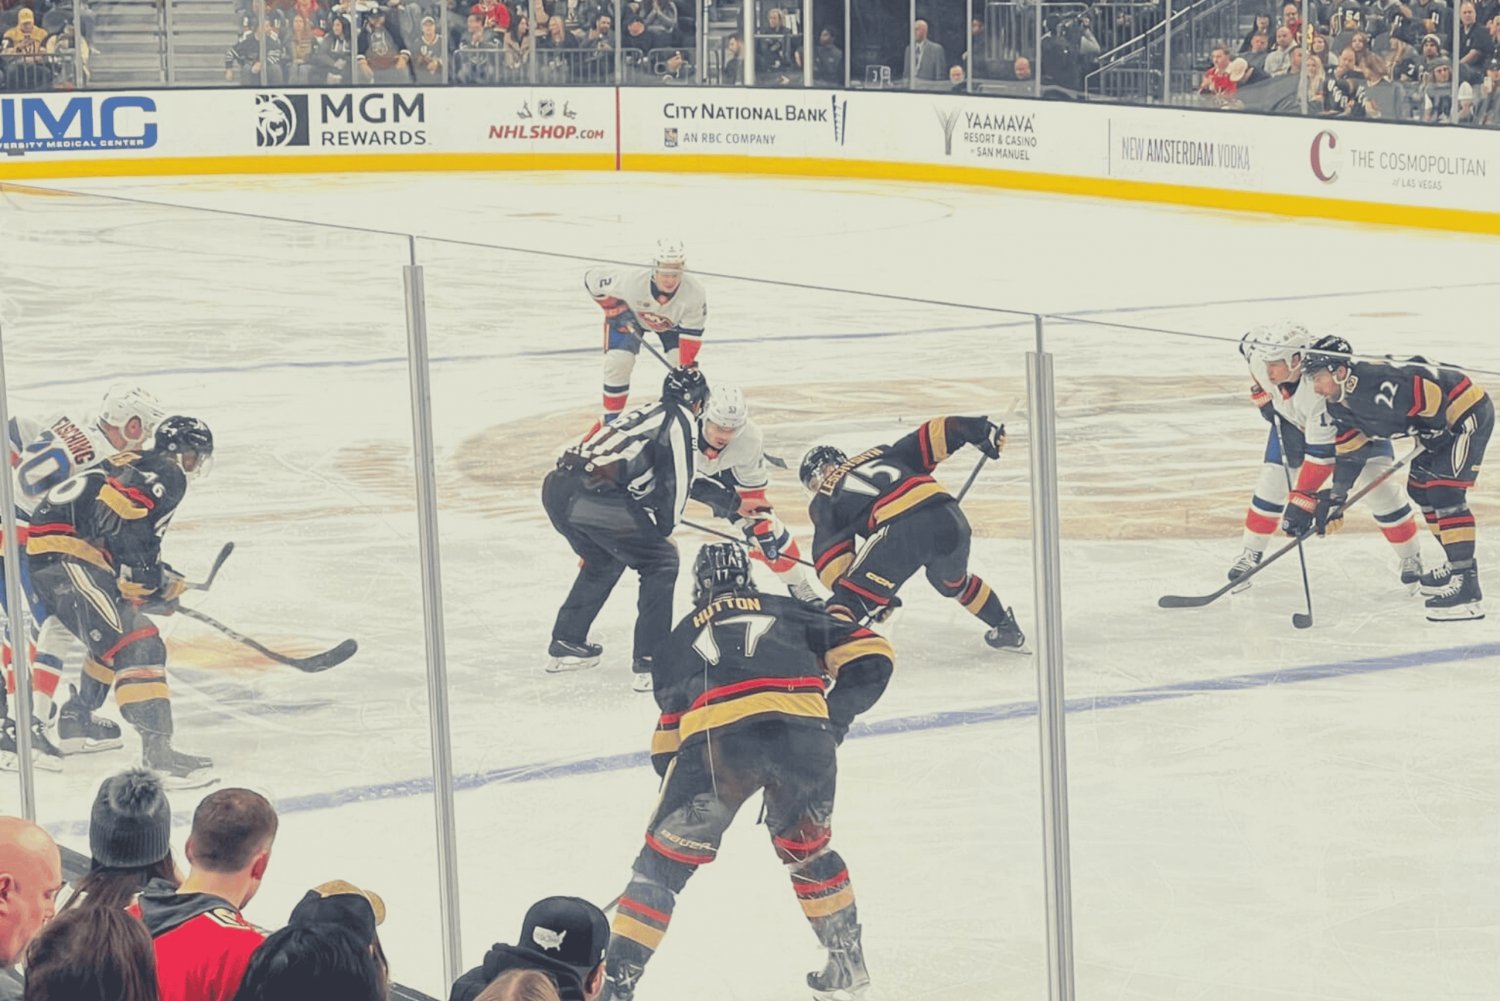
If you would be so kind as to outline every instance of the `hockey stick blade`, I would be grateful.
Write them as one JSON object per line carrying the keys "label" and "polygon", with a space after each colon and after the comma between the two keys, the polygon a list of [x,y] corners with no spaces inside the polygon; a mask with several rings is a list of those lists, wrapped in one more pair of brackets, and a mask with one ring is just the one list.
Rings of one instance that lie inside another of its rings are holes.
{"label": "hockey stick blade", "polygon": [[316,673],[330,669],[349,659],[358,649],[357,641],[351,638],[324,652],[305,658],[292,657],[275,651],[252,639],[198,610],[180,605],[178,611],[219,631],[273,661],[287,665],[307,673]]}
{"label": "hockey stick blade", "polygon": [[[1195,596],[1165,595],[1158,599],[1158,606],[1164,608],[1190,608],[1208,605],[1230,591],[1239,587],[1282,557],[1299,546],[1303,540],[1315,533],[1310,529],[1305,535],[1296,537],[1237,579],[1208,594]],[[1339,510],[1346,512],[1357,502],[1408,464],[1425,450],[1419,443],[1413,450],[1347,499]],[[1304,620],[1311,626],[1311,615]]]}
{"label": "hockey stick blade", "polygon": [[1313,619],[1311,614],[1301,613],[1293,613],[1292,621],[1295,628],[1300,629],[1305,629],[1310,628],[1313,624]]}
{"label": "hockey stick blade", "polygon": [[210,589],[219,571],[234,550],[235,543],[231,541],[224,545],[213,563],[205,579],[200,583],[190,583],[186,585],[186,590],[201,590],[206,591]]}

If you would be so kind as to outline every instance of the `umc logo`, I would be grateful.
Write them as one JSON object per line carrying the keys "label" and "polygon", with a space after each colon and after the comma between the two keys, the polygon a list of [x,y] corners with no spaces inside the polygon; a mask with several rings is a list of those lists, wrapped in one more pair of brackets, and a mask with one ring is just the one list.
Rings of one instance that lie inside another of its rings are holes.
{"label": "umc logo", "polygon": [[1342,154],[1337,152],[1339,145],[1339,140],[1336,134],[1330,130],[1322,130],[1315,135],[1310,150],[1310,163],[1312,171],[1319,181],[1326,184],[1332,183],[1337,180],[1342,162]]}
{"label": "umc logo", "polygon": [[309,146],[308,96],[299,94],[257,94],[255,99],[256,109],[256,146],[261,147]]}
{"label": "umc logo", "polygon": [[39,151],[122,149],[142,149],[155,147],[159,130],[153,118],[157,110],[154,99],[144,96],[118,95],[109,97],[75,96],[63,100],[50,96],[0,99],[0,152],[16,154]]}

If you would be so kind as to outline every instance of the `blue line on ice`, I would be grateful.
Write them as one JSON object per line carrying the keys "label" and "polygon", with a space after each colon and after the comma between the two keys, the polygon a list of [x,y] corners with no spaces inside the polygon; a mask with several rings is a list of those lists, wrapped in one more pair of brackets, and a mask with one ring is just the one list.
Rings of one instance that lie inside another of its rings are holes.
{"label": "blue line on ice", "polygon": [[[1478,644],[1203,679],[1067,700],[1066,713],[1077,714],[1183,698],[1198,694],[1234,691],[1317,681],[1490,657],[1500,657],[1500,641]],[[510,784],[596,774],[649,766],[649,754],[642,750],[567,761],[525,764],[456,776],[455,789],[461,791],[501,784]],[[1031,718],[1039,712],[1035,700],[967,710],[952,710],[860,723],[851,728],[851,740]],[[430,795],[435,785],[429,776],[280,798],[276,804],[279,814],[315,811],[356,803]],[[84,837],[89,829],[86,820],[47,825],[55,837]],[[189,826],[191,810],[174,813],[173,826]]]}

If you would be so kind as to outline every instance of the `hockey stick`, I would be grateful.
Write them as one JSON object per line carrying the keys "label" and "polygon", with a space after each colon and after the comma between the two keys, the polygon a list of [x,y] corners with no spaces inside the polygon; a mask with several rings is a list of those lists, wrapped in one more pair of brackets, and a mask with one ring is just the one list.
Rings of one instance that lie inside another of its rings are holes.
{"label": "hockey stick", "polygon": [[[748,540],[742,536],[737,537],[733,535],[708,526],[684,519],[680,523],[686,527],[730,541],[746,544]],[[799,557],[790,557],[798,563],[816,569],[814,563]]]}
{"label": "hockey stick", "polygon": [[290,666],[307,673],[317,673],[334,667],[350,658],[358,649],[357,641],[351,638],[324,652],[305,658],[295,658],[274,651],[198,610],[184,606],[178,606],[178,612],[218,630],[234,640],[254,650],[271,660]]}
{"label": "hockey stick", "polygon": [[[1194,596],[1164,595],[1157,601],[1160,608],[1186,608],[1201,607],[1211,603],[1257,574],[1289,552],[1315,530],[1311,529],[1279,549],[1244,575],[1209,594]],[[1370,483],[1349,497],[1341,507],[1339,512],[1344,513],[1358,501],[1418,456],[1424,449],[1420,442],[1410,453],[1377,477]]]}
{"label": "hockey stick", "polygon": [[233,552],[235,543],[231,542],[225,543],[214,561],[205,579],[200,583],[187,583],[185,590],[201,590],[206,591],[210,589],[219,571],[225,562]]}
{"label": "hockey stick", "polygon": [[[1305,549],[1299,536],[1297,545],[1306,605],[1306,613],[1294,613],[1292,619],[1294,627],[1298,629],[1310,628],[1313,623],[1313,613],[1309,579]],[[1279,448],[1279,456],[1289,496],[1293,487],[1280,416],[1273,409],[1272,421]]]}

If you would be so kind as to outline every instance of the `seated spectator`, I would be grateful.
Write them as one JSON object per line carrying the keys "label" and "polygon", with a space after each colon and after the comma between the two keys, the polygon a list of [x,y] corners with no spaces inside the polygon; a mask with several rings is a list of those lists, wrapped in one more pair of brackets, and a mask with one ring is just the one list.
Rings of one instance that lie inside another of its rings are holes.
{"label": "seated spectator", "polygon": [[438,35],[436,19],[429,15],[423,17],[419,34],[416,40],[413,56],[413,69],[415,82],[419,85],[439,85],[446,82],[445,69],[446,59],[445,44],[442,38]]}
{"label": "seated spectator", "polygon": [[309,928],[290,925],[269,936],[252,957],[234,1001],[386,1001],[385,988],[370,950],[355,933],[341,927],[325,925]]}
{"label": "seated spectator", "polygon": [[389,964],[376,930],[387,914],[383,899],[375,893],[363,890],[346,881],[334,880],[320,885],[309,891],[294,908],[289,919],[289,926],[312,929],[325,924],[336,925],[354,933],[359,940],[367,944],[383,985],[382,998],[389,983]]}
{"label": "seated spectator", "polygon": [[1461,81],[1458,88],[1458,110],[1454,111],[1452,88],[1452,68],[1449,63],[1440,62],[1433,65],[1430,78],[1421,88],[1422,121],[1429,123],[1466,122],[1472,117],[1473,95],[1472,85]]}
{"label": "seated spectator", "polygon": [[1311,115],[1321,115],[1324,109],[1326,83],[1327,75],[1322,62],[1317,56],[1309,54],[1305,59],[1304,68],[1299,86],[1299,102],[1305,102],[1306,112]]}
{"label": "seated spectator", "polygon": [[1294,39],[1298,37],[1301,31],[1303,23],[1300,14],[1300,4],[1289,2],[1283,5],[1281,25],[1285,27],[1291,32]]}
{"label": "seated spectator", "polygon": [[1421,61],[1420,69],[1430,72],[1435,64],[1449,62],[1448,54],[1442,46],[1441,39],[1435,34],[1429,33],[1423,37],[1420,53]]}
{"label": "seated spectator", "polygon": [[0,817],[0,1001],[20,1001],[24,982],[17,968],[29,944],[55,912],[57,896],[63,886],[60,852],[50,835],[36,824],[17,817]]}
{"label": "seated spectator", "polygon": [[950,67],[949,74],[950,89],[956,93],[967,93],[968,87],[963,67],[959,63]]}
{"label": "seated spectator", "polygon": [[683,50],[674,50],[664,59],[659,59],[651,70],[665,83],[679,82],[691,82],[694,76],[694,66]]}
{"label": "seated spectator", "polygon": [[314,70],[313,61],[317,48],[318,39],[306,17],[298,11],[292,14],[292,30],[287,42],[287,83],[296,86],[306,86],[312,82]]}
{"label": "seated spectator", "polygon": [[312,78],[314,84],[325,85],[349,84],[351,80],[352,55],[348,31],[348,22],[342,15],[330,19],[328,33],[320,40],[312,62]]}
{"label": "seated spectator", "polygon": [[720,83],[724,85],[740,85],[743,81],[743,45],[742,36],[737,32],[729,35],[725,40],[724,56],[720,76]]}
{"label": "seated spectator", "polygon": [[1363,77],[1356,64],[1354,49],[1347,47],[1339,53],[1332,75],[1337,79],[1342,79],[1347,76],[1356,75]]}
{"label": "seated spectator", "polygon": [[389,8],[377,7],[367,15],[358,39],[356,61],[359,77],[364,83],[410,83],[410,51],[399,29],[389,18]]}
{"label": "seated spectator", "polygon": [[1228,68],[1229,81],[1235,86],[1236,94],[1241,90],[1250,85],[1261,82],[1265,79],[1265,75],[1251,64],[1246,58],[1238,57],[1231,61]]}
{"label": "seated spectator", "polygon": [[468,13],[480,15],[484,20],[487,29],[498,34],[503,33],[509,29],[513,20],[511,11],[508,5],[500,0],[490,0],[490,2],[475,3],[469,9]]}
{"label": "seated spectator", "polygon": [[1461,79],[1472,84],[1480,82],[1485,74],[1484,67],[1494,54],[1492,40],[1487,26],[1477,22],[1477,8],[1472,0],[1463,0],[1459,8],[1459,41],[1457,50],[1459,59]]}
{"label": "seated spectator", "polygon": [[1500,58],[1492,58],[1486,66],[1486,77],[1480,86],[1479,93],[1474,105],[1473,124],[1484,128],[1500,128]]}
{"label": "seated spectator", "polygon": [[1263,71],[1270,77],[1279,77],[1292,72],[1292,53],[1297,50],[1293,33],[1283,24],[1277,28],[1275,45],[1267,55],[1263,65]]}
{"label": "seated spectator", "polygon": [[49,924],[32,942],[26,954],[27,972],[24,1001],[158,1001],[156,970],[150,939],[138,921],[115,908],[85,908],[65,913]]}
{"label": "seated spectator", "polygon": [[1354,54],[1355,66],[1364,76],[1368,84],[1373,85],[1390,79],[1390,68],[1386,61],[1377,53],[1371,49],[1369,36],[1363,32],[1358,32],[1352,37],[1349,48]]}
{"label": "seated spectator", "polygon": [[1336,76],[1327,81],[1325,88],[1324,112],[1327,117],[1365,118],[1380,118],[1378,109],[1368,96],[1364,77],[1356,71],[1341,77]]}
{"label": "seated spectator", "polygon": [[546,33],[536,40],[535,47],[540,73],[539,82],[553,84],[566,83],[572,75],[572,58],[569,53],[577,47],[577,39],[566,29],[562,17],[555,15],[548,20]]}
{"label": "seated spectator", "polygon": [[403,41],[411,42],[420,35],[420,22],[422,15],[422,9],[419,2],[406,3],[401,0],[386,0],[387,20]]}
{"label": "seated spectator", "polygon": [[[781,82],[786,83],[793,74],[800,78],[800,68],[794,63],[790,34],[781,9],[773,8],[768,12],[768,24],[758,30],[756,38],[755,71],[757,83]],[[942,79],[940,75],[931,79]]]}
{"label": "seated spectator", "polygon": [[551,979],[563,1001],[594,1001],[605,989],[604,958],[610,935],[608,919],[596,906],[580,898],[556,896],[538,901],[527,911],[517,946],[498,944],[489,949],[481,966],[467,972],[455,982],[449,1001],[475,1001],[489,984],[508,971],[522,969],[539,971]]}
{"label": "seated spectator", "polygon": [[261,887],[278,825],[277,813],[264,797],[247,789],[231,788],[212,793],[197,806],[186,848],[189,874],[179,887],[166,880],[153,881],[127,911],[142,921],[153,941],[161,1001],[229,1001],[236,992],[252,954],[266,937],[240,914]]}
{"label": "seated spectator", "polygon": [[16,25],[5,32],[0,39],[0,56],[4,62],[6,88],[13,90],[41,90],[51,86],[52,72],[47,63],[45,44],[49,33],[35,22],[35,14],[30,8],[22,7],[18,12]]}
{"label": "seated spectator", "polygon": [[1440,39],[1450,35],[1451,15],[1446,0],[1409,0],[1409,6],[1412,12],[1412,19],[1421,31],[1437,35]]}
{"label": "seated spectator", "polygon": [[93,51],[86,38],[77,38],[73,21],[66,21],[57,34],[49,38],[46,51],[53,56],[53,69],[76,87],[87,87],[91,76],[89,60]]}
{"label": "seated spectator", "polygon": [[1270,47],[1270,40],[1268,35],[1264,33],[1259,33],[1251,36],[1249,50],[1245,54],[1251,56],[1262,56],[1268,54]]}
{"label": "seated spectator", "polygon": [[665,48],[671,46],[678,24],[678,10],[673,0],[647,0],[642,4],[644,25],[650,48]]}
{"label": "seated spectator", "polygon": [[1229,76],[1230,55],[1224,46],[1217,46],[1212,51],[1212,64],[1206,71],[1198,89],[1198,93],[1214,99],[1225,99],[1233,96],[1236,86]]}
{"label": "seated spectator", "polygon": [[529,29],[529,20],[523,15],[518,15],[510,28],[501,39],[502,57],[502,73],[508,78],[518,78],[533,58],[533,39]]}
{"label": "seated spectator", "polygon": [[306,20],[314,35],[319,38],[323,37],[328,31],[329,19],[327,11],[315,0],[294,0],[293,11],[293,18],[295,22],[295,15],[300,15]]}
{"label": "seated spectator", "polygon": [[516,969],[501,975],[478,995],[475,1001],[561,1001],[561,996],[551,979],[539,971]]}
{"label": "seated spectator", "polygon": [[1335,6],[1330,24],[1330,34],[1337,36],[1366,29],[1367,13],[1363,0],[1338,0]]}
{"label": "seated spectator", "polygon": [[1239,48],[1239,53],[1244,54],[1253,52],[1253,42],[1256,35],[1263,34],[1269,38],[1272,33],[1272,19],[1269,13],[1260,13],[1255,15],[1253,27],[1246,33]]}
{"label": "seated spectator", "polygon": [[461,85],[482,85],[496,82],[501,54],[501,47],[486,27],[485,18],[478,14],[470,14],[467,21],[469,31],[454,53],[455,79]]}
{"label": "seated spectator", "polygon": [[89,827],[91,870],[78,884],[63,910],[92,905],[120,910],[131,904],[150,881],[164,881],[176,886],[181,880],[170,848],[171,809],[158,775],[137,767],[106,779],[100,786],[92,808]]}
{"label": "seated spectator", "polygon": [[649,40],[646,35],[644,21],[638,17],[627,18],[624,36],[621,40],[622,53],[632,49],[638,53],[637,59],[643,59],[649,48]]}
{"label": "seated spectator", "polygon": [[833,32],[827,28],[823,28],[819,33],[814,53],[814,82],[841,87],[844,79],[844,54],[836,44]]}
{"label": "seated spectator", "polygon": [[1390,78],[1394,82],[1400,84],[1415,84],[1421,81],[1423,63],[1418,52],[1397,33],[1392,33],[1388,38],[1388,49],[1386,57]]}
{"label": "seated spectator", "polygon": [[1331,48],[1328,36],[1321,32],[1314,32],[1308,44],[1309,54],[1316,56],[1324,67],[1331,67],[1336,60]]}
{"label": "seated spectator", "polygon": [[[902,75],[910,74],[914,80],[938,81],[943,79],[948,62],[943,46],[929,38],[929,26],[925,20],[916,20],[913,25],[912,43],[906,47],[903,58]],[[757,69],[759,69],[760,53],[758,49],[757,54]]]}

